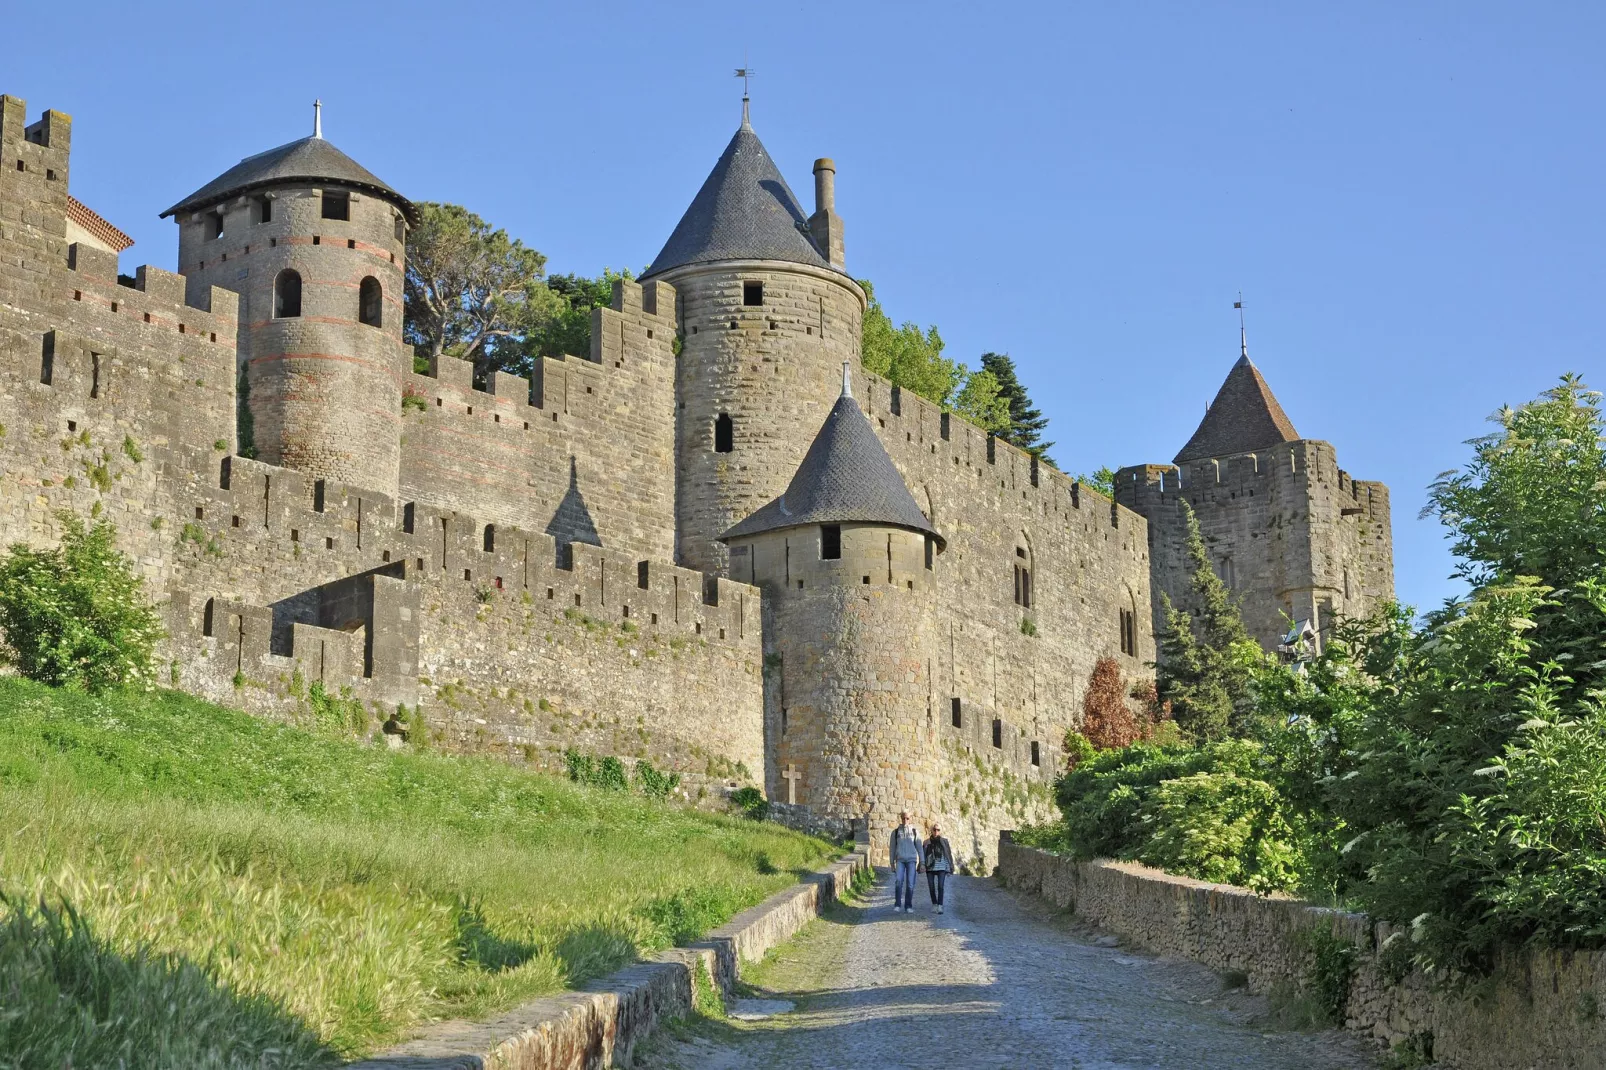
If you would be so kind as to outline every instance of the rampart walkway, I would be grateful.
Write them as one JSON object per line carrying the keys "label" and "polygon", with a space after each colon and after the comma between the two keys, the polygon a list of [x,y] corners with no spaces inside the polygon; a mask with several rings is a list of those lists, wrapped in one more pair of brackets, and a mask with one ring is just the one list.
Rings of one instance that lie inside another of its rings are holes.
{"label": "rampart walkway", "polygon": [[1241,992],[1225,992],[1221,979],[1203,967],[1101,946],[1035,902],[1017,898],[988,879],[957,878],[946,915],[931,915],[922,886],[914,915],[893,914],[888,883],[883,877],[866,905],[844,907],[814,923],[770,962],[745,973],[766,994],[796,1002],[796,1010],[689,1039],[660,1043],[647,1066],[739,1070],[745,1068],[933,1067],[1070,1067],[1092,1070],[1179,1068],[1186,1070],[1357,1070],[1375,1065],[1363,1043],[1340,1033],[1272,1032],[1257,1020],[1265,1004]]}

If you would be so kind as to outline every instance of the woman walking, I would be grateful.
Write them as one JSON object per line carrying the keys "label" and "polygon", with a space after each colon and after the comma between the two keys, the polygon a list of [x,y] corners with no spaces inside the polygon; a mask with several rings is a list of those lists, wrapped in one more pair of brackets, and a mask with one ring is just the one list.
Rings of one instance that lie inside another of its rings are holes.
{"label": "woman walking", "polygon": [[944,913],[944,897],[946,881],[955,868],[951,847],[948,840],[942,836],[940,825],[933,823],[930,836],[924,843],[922,851],[924,865],[928,878],[928,887],[932,905],[936,913]]}

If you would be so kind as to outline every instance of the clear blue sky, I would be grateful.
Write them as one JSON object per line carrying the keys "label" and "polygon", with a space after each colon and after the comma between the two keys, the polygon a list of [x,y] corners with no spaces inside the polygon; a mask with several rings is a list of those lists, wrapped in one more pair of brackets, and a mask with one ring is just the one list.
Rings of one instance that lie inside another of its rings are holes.
{"label": "clear blue sky", "polygon": [[324,98],[326,136],[409,197],[461,202],[546,253],[555,272],[647,265],[738,124],[740,87],[731,70],[751,60],[755,127],[807,205],[813,157],[835,157],[850,271],[872,280],[893,318],[937,324],[956,358],[1007,350],[1052,423],[1056,459],[1070,471],[1171,459],[1237,357],[1236,292],[1246,293],[1250,351],[1303,436],[1333,441],[1348,471],[1392,486],[1398,592],[1424,609],[1456,590],[1438,524],[1416,519],[1433,476],[1462,462],[1496,406],[1529,398],[1572,369],[1601,385],[1606,239],[1602,215],[1606,4],[1195,3],[966,5],[865,3],[135,4],[88,2],[11,5],[0,89],[75,116],[72,191],[139,240],[123,261],[173,267],[176,230],[156,214],[241,158],[309,132],[311,99]]}

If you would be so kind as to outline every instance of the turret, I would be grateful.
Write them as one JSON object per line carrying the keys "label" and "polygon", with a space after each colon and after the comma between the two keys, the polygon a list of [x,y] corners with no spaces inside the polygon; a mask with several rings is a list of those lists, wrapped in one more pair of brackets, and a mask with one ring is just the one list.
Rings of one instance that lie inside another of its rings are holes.
{"label": "turret", "polygon": [[162,214],[174,217],[180,228],[179,266],[192,300],[215,284],[241,294],[238,347],[241,426],[239,450],[252,448],[260,460],[395,495],[398,481],[401,381],[411,366],[410,352],[401,342],[406,228],[416,218],[413,204],[323,138],[317,117],[313,135],[245,159]]}
{"label": "turret", "polygon": [[809,219],[743,113],[743,122],[644,277],[672,282],[677,292],[682,349],[677,366],[677,557],[683,565],[707,571],[724,570],[730,559],[718,536],[783,490],[836,397],[837,371],[845,360],[857,368],[865,295],[843,268],[840,218],[833,211],[835,165],[823,160],[816,168],[818,211]]}
{"label": "turret", "polygon": [[730,549],[732,578],[762,586],[766,664],[771,666],[773,708],[767,711],[767,783],[772,800],[806,808],[814,822],[846,828],[852,819],[867,818],[873,851],[881,852],[902,807],[930,816],[941,811],[942,755],[932,715],[934,698],[931,674],[935,611],[934,558],[945,542],[919,508],[850,391],[849,365],[843,364],[843,390],[783,493],[721,536]]}

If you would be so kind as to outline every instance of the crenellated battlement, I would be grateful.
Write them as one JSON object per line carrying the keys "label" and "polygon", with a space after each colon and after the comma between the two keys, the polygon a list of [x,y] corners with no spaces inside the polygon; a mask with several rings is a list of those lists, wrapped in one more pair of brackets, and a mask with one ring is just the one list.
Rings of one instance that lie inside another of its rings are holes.
{"label": "crenellated battlement", "polygon": [[865,381],[865,408],[890,446],[896,445],[900,430],[905,446],[923,447],[940,465],[946,460],[961,474],[974,477],[978,485],[993,488],[1008,495],[1018,491],[1024,510],[1040,516],[1102,512],[1102,521],[1115,528],[1140,520],[1142,515],[1071,477],[1033,455],[975,426],[957,414],[944,411],[940,406],[871,372],[860,372]]}

